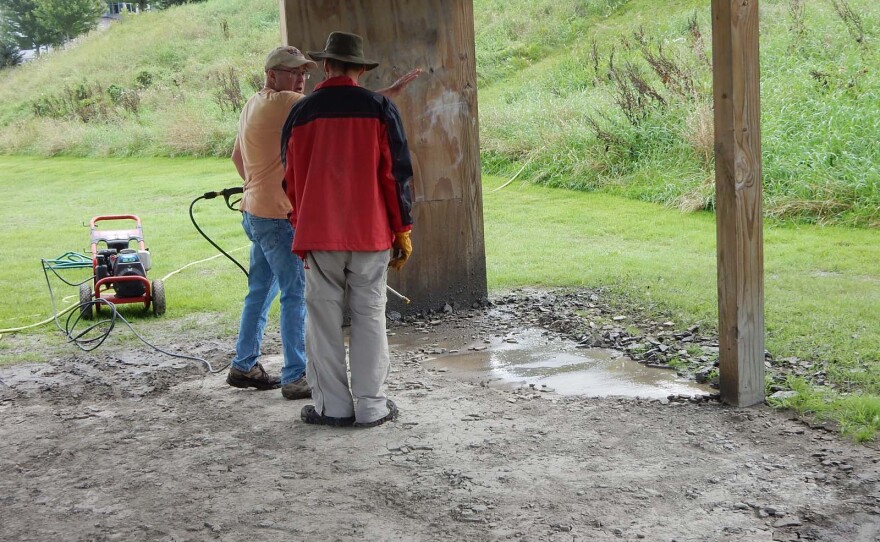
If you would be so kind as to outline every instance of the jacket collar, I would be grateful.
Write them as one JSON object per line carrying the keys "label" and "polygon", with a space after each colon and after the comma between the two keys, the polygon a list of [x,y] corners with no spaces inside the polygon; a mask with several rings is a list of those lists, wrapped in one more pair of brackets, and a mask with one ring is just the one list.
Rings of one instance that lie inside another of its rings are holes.
{"label": "jacket collar", "polygon": [[339,87],[352,86],[357,87],[360,85],[358,83],[349,77],[345,76],[337,76],[323,81],[316,85],[313,89],[318,90],[327,87]]}

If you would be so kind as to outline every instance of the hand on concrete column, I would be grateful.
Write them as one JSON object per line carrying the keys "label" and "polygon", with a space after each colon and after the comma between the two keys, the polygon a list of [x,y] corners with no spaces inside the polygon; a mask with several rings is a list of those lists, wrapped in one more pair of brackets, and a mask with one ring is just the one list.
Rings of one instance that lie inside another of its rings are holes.
{"label": "hand on concrete column", "polygon": [[376,91],[377,93],[389,98],[395,98],[413,81],[420,76],[424,71],[420,68],[416,68],[406,74],[398,79],[389,87]]}

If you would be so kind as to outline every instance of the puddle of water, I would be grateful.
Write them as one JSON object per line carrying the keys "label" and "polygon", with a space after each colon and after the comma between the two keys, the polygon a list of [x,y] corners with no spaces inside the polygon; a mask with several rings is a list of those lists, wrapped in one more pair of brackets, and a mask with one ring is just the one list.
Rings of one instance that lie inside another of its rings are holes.
{"label": "puddle of water", "polygon": [[535,389],[550,389],[562,395],[582,395],[592,397],[623,396],[660,399],[672,394],[697,395],[713,393],[713,389],[679,377],[672,370],[648,367],[624,356],[620,352],[604,349],[579,349],[570,341],[551,338],[540,329],[523,329],[505,337],[493,339],[488,345],[483,341],[466,346],[460,353],[441,354],[427,361],[426,366],[436,369],[445,368],[450,373],[461,377],[500,380],[511,385],[534,385]]}

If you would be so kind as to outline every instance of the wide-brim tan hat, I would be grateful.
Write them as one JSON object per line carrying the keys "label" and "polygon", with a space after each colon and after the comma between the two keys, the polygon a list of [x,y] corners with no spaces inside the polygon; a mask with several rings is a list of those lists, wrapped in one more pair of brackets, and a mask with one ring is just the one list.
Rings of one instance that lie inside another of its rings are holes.
{"label": "wide-brim tan hat", "polygon": [[333,59],[353,64],[363,65],[367,71],[371,70],[377,67],[380,63],[364,58],[363,53],[363,40],[361,36],[354,34],[336,31],[329,34],[324,50],[317,52],[308,52],[309,57],[315,60]]}
{"label": "wide-brim tan hat", "polygon": [[296,48],[291,46],[279,46],[268,54],[265,65],[265,70],[280,68],[288,68],[292,69],[304,66],[311,68],[317,68],[317,64],[306,58],[304,54]]}

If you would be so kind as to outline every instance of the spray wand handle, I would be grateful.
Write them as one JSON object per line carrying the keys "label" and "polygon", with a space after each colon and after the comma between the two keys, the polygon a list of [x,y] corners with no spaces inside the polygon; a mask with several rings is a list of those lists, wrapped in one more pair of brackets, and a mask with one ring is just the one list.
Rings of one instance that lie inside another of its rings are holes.
{"label": "spray wand handle", "polygon": [[237,186],[223,189],[219,191],[213,191],[204,193],[202,197],[205,199],[212,199],[222,195],[227,201],[230,196],[243,193],[243,187]]}

